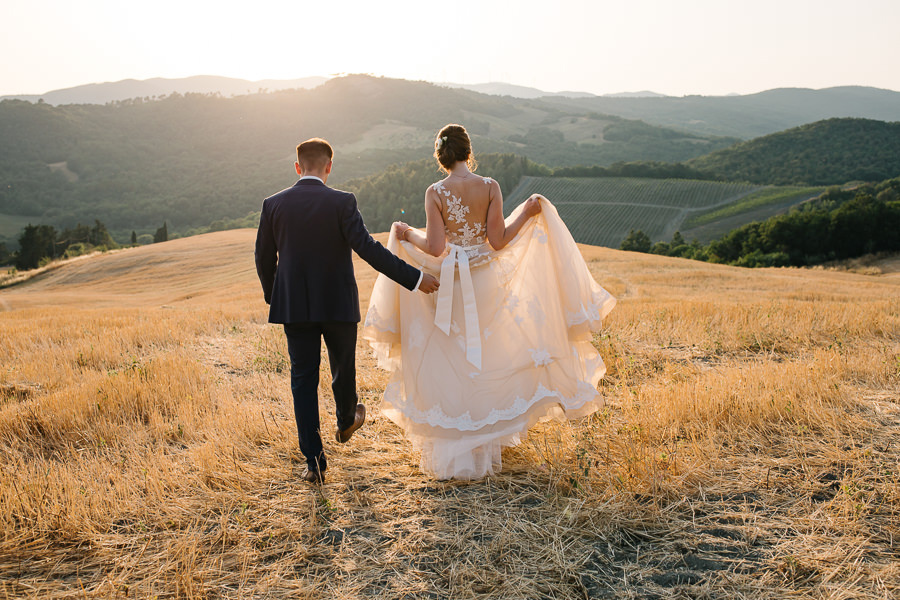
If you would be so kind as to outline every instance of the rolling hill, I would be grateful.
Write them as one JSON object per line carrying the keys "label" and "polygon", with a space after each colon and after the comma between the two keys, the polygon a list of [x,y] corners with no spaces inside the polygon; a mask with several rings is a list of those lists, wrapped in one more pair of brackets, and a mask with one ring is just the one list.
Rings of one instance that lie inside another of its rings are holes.
{"label": "rolling hill", "polygon": [[294,182],[293,149],[298,141],[319,134],[334,143],[337,152],[332,184],[379,172],[388,165],[431,156],[434,133],[447,122],[462,122],[471,130],[477,152],[516,152],[546,165],[603,164],[626,160],[682,160],[730,145],[734,140],[699,136],[584,111],[567,112],[532,101],[439,87],[428,83],[358,76],[333,79],[312,90],[293,90],[226,98],[207,95],[175,95],[153,101],[136,100],[105,105],[52,105],[12,101],[0,102],[0,213],[40,217],[61,227],[100,218],[121,240],[133,230],[150,234],[167,219],[173,232],[208,224],[214,220],[241,217],[259,208],[262,198]]}
{"label": "rolling hill", "polygon": [[779,186],[766,186],[728,204],[691,213],[679,226],[682,236],[687,240],[697,240],[703,244],[722,236],[735,229],[754,221],[763,221],[773,216],[786,213],[792,208],[819,196],[827,189],[822,187]]}
{"label": "rolling hill", "polygon": [[[468,125],[478,153],[487,157],[497,152],[514,153],[551,167],[632,160],[683,161],[699,171],[714,172],[725,179],[756,184],[833,184],[855,179],[882,179],[895,175],[900,161],[898,124],[859,119],[831,119],[731,146],[732,139],[706,137],[587,111],[586,106],[565,98],[517,99],[446,88],[426,83],[361,76],[336,78],[310,90],[298,89],[228,98],[199,94],[175,95],[155,100],[57,106],[16,101],[0,101],[0,216],[0,241],[14,248],[22,222],[47,223],[60,228],[101,219],[121,243],[134,232],[151,234],[166,220],[170,232],[183,233],[215,223],[213,229],[251,224],[262,198],[294,182],[292,148],[305,135],[324,135],[336,145],[336,167],[330,183],[357,191],[362,212],[376,230],[385,230],[393,219],[406,218],[413,222],[421,207],[421,190],[438,176],[429,158],[434,131],[449,120]],[[654,211],[634,208],[619,222],[664,235],[706,206],[668,207]],[[800,197],[757,203],[754,212],[733,209],[721,223],[685,223],[701,241],[749,218],[764,218],[793,204]],[[604,221],[603,225],[578,221],[579,240],[616,246],[622,233]],[[603,180],[578,184],[590,204],[605,193]],[[508,194],[522,175],[547,175],[530,168],[501,176]],[[397,181],[409,172],[386,167],[419,159],[409,182]],[[647,205],[662,206],[658,198],[636,190]],[[668,101],[672,98],[612,98],[616,101]],[[712,202],[725,211],[726,197]],[[837,100],[821,108],[838,110]]]}
{"label": "rolling hill", "polygon": [[693,215],[736,203],[763,188],[752,184],[668,179],[664,180],[610,177],[606,178],[570,178],[525,176],[521,182],[504,200],[504,213],[509,214],[513,208],[534,193],[539,193],[547,197],[556,207],[561,217],[579,243],[618,248],[630,230],[642,230],[654,240],[667,239],[680,229],[684,221]]}
{"label": "rolling hill", "polygon": [[900,122],[889,123],[865,119],[842,118],[825,120],[754,139],[689,161],[688,165],[700,170],[712,172],[730,180],[740,180],[763,184],[830,185],[856,180],[877,181],[900,176]]}

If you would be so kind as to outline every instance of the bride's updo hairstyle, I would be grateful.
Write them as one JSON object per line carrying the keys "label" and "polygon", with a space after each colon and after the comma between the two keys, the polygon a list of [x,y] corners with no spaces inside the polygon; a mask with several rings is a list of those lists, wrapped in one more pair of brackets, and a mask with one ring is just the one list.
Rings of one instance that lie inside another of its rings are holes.
{"label": "bride's updo hairstyle", "polygon": [[441,129],[435,141],[435,150],[434,155],[440,165],[442,170],[448,173],[457,162],[466,162],[470,170],[474,172],[478,166],[473,155],[471,141],[465,128],[457,124],[448,124]]}

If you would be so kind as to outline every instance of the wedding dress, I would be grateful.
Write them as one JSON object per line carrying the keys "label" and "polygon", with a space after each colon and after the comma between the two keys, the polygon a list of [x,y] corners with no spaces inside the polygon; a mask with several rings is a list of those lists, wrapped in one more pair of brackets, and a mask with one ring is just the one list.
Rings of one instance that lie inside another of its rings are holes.
{"label": "wedding dress", "polygon": [[530,425],[549,419],[578,418],[596,411],[603,403],[596,386],[606,371],[602,360],[591,343],[592,335],[615,304],[615,299],[594,281],[569,231],[550,202],[542,198],[542,212],[531,218],[507,247],[495,252],[486,241],[486,221],[471,216],[467,204],[439,182],[433,186],[442,200],[448,246],[443,256],[433,257],[391,234],[388,248],[405,261],[441,278],[439,292],[429,295],[408,291],[381,274],[375,282],[362,334],[369,342],[381,367],[391,372],[382,407],[383,414],[400,426],[421,454],[420,470],[439,479],[478,479],[501,468],[501,448],[521,443]]}

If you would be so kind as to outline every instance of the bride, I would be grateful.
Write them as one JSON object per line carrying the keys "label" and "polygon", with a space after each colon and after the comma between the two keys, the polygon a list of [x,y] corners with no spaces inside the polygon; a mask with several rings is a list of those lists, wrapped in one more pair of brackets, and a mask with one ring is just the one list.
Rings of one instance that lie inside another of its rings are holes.
{"label": "bride", "polygon": [[491,475],[501,467],[501,448],[521,443],[529,427],[540,420],[582,417],[603,406],[596,387],[606,368],[591,342],[591,335],[615,304],[615,299],[594,281],[573,239],[550,202],[536,194],[520,205],[504,221],[501,188],[492,178],[476,175],[470,138],[462,125],[446,125],[437,136],[434,155],[447,177],[429,187],[425,194],[426,227],[424,233],[401,222],[394,223],[388,248],[404,260],[440,277],[439,293],[430,296],[409,293],[389,279],[379,275],[374,287],[362,334],[370,343],[381,367],[392,373],[384,394],[383,413],[402,428],[421,454],[420,470],[439,479],[473,479]]}

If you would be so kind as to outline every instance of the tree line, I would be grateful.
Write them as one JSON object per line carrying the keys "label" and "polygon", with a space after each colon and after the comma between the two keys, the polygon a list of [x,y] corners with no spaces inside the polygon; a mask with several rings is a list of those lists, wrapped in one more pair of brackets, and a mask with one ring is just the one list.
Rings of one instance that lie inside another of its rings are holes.
{"label": "tree line", "polygon": [[[71,258],[97,251],[105,251],[122,247],[113,238],[105,224],[99,220],[95,220],[94,226],[80,224],[58,231],[52,225],[26,225],[18,239],[19,250],[11,253],[4,244],[0,243],[0,265],[13,264],[19,270],[27,270],[41,267],[53,260]],[[165,222],[162,227],[158,228],[152,237],[148,235],[138,236],[133,230],[131,236],[131,245],[168,241],[168,226]]]}
{"label": "tree line", "polygon": [[621,245],[621,249],[748,267],[803,266],[856,257],[871,253],[900,251],[900,177],[875,184],[866,184],[850,190],[831,188],[818,198],[803,204],[788,213],[745,225],[704,246],[695,241],[687,243],[678,231],[669,242],[661,241],[654,243],[644,232],[632,230]]}

